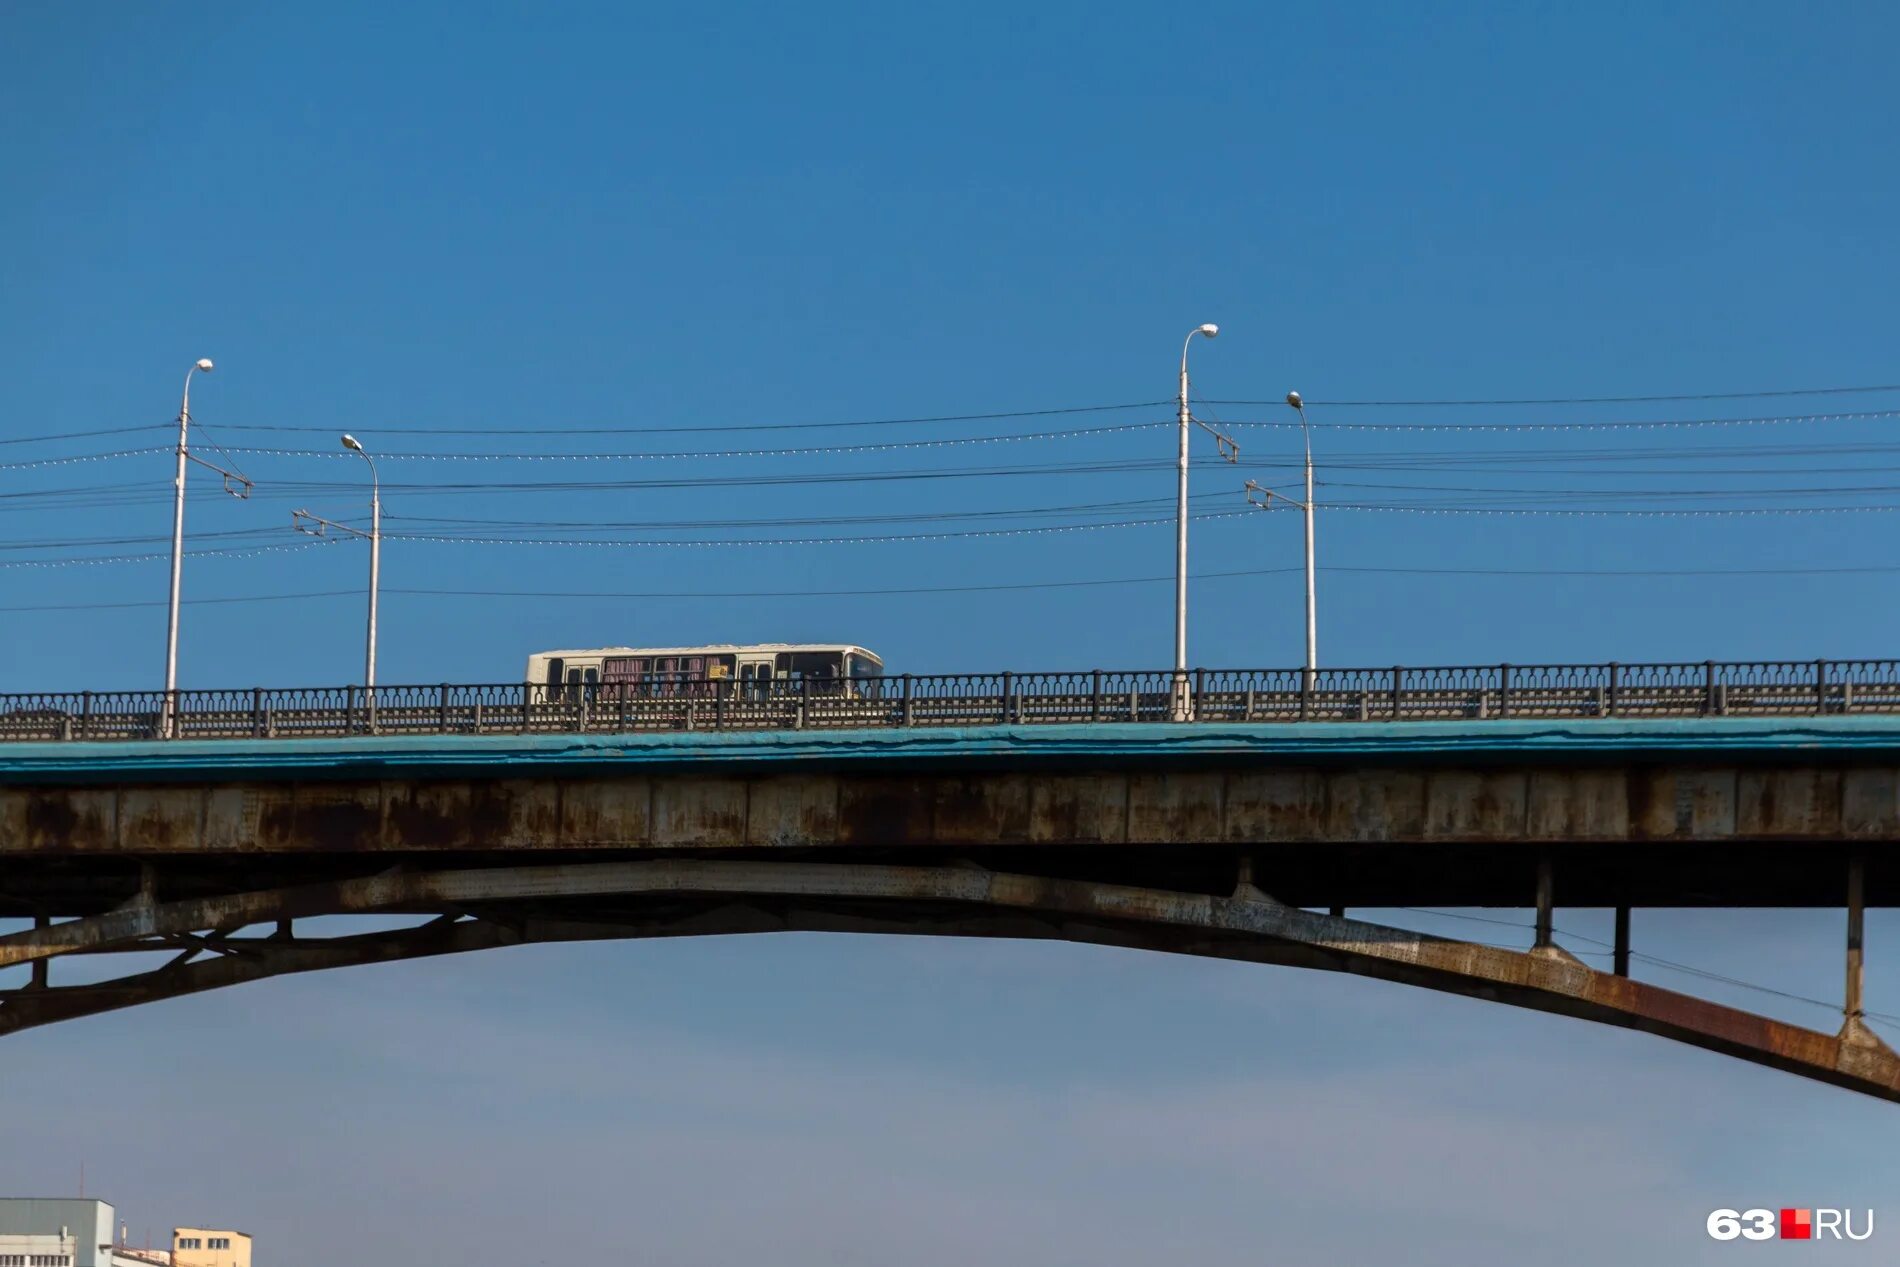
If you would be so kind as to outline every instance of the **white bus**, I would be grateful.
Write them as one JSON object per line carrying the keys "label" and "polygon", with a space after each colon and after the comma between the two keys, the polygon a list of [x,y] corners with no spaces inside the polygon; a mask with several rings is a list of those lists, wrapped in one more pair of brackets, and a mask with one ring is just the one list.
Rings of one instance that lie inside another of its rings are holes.
{"label": "white bus", "polygon": [[528,656],[525,682],[540,689],[544,702],[713,695],[723,681],[735,683],[724,691],[734,698],[763,698],[790,690],[807,690],[815,694],[876,697],[883,670],[882,659],[864,647],[848,644],[722,644],[687,647],[624,647],[545,651]]}

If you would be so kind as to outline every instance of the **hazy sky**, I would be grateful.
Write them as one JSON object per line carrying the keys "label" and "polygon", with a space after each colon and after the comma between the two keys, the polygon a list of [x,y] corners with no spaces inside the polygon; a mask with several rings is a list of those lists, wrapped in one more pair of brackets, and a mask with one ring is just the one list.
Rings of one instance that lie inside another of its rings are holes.
{"label": "hazy sky", "polygon": [[[867,643],[899,670],[1160,666],[1171,646],[1172,535],[1169,406],[1182,336],[1203,320],[1224,329],[1192,350],[1200,408],[1241,440],[1239,471],[1197,439],[1195,566],[1194,596],[1191,658],[1210,666],[1298,661],[1298,519],[1241,513],[1240,481],[1294,479],[1286,389],[1308,395],[1321,471],[1321,659],[1328,664],[1878,656],[1892,652],[1897,391],[1574,404],[1365,406],[1345,403],[1678,396],[1896,385],[1892,301],[1900,283],[1890,5],[1443,6],[496,6],[11,6],[0,45],[0,356],[10,399],[0,439],[0,690],[154,687],[162,670],[171,432],[185,367],[217,358],[193,390],[200,453],[257,481],[245,503],[194,471],[181,676],[186,687],[341,683],[360,673],[363,549],[351,542],[292,550],[291,509],[361,522],[364,467],[335,443],[347,429],[381,455],[387,510],[382,681],[511,681],[546,646],[814,638]],[[806,937],[538,949],[289,980],[25,1034],[0,1048],[0,1192],[60,1195],[87,1174],[135,1228],[229,1222],[259,1235],[265,1264],[572,1260],[581,1249],[650,1263],[949,1264],[1725,1263],[1750,1252],[1703,1235],[1713,1207],[1856,1205],[1900,1221],[1891,1107],[1652,1039],[1368,982],[1076,947]],[[1638,915],[1637,948],[1826,1001],[1840,991],[1839,913]],[[1900,1011],[1894,920],[1872,919],[1870,1006]],[[1738,990],[1722,997],[1828,1029],[1828,1009]],[[1441,920],[1441,931],[1514,940],[1522,929]],[[1601,937],[1597,912],[1558,922]]]}

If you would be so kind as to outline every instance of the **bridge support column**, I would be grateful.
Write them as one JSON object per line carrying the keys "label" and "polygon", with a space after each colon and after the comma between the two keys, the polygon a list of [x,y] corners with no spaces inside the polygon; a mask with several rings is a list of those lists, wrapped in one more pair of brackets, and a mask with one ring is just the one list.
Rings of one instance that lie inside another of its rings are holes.
{"label": "bridge support column", "polygon": [[1618,906],[1615,910],[1615,921],[1613,959],[1613,970],[1615,975],[1622,977],[1629,977],[1630,939],[1630,908],[1626,906]]}
{"label": "bridge support column", "polygon": [[1864,930],[1864,858],[1856,856],[1849,861],[1847,880],[1847,945],[1843,1027],[1839,1035],[1841,1042],[1854,1048],[1892,1054],[1890,1047],[1865,1024],[1863,998],[1864,970],[1863,934]]}
{"label": "bridge support column", "polygon": [[1574,956],[1555,943],[1553,926],[1554,896],[1553,865],[1549,855],[1539,857],[1537,867],[1535,941],[1531,953],[1539,956],[1563,960],[1582,966]]}
{"label": "bridge support column", "polygon": [[1342,905],[1335,905],[1329,908],[1329,913],[1332,918],[1344,918],[1346,908]]}
{"label": "bridge support column", "polygon": [[1547,855],[1538,859],[1536,882],[1536,916],[1534,949],[1543,952],[1554,949],[1553,930],[1553,874],[1551,861]]}
{"label": "bridge support column", "polygon": [[[50,960],[42,958],[33,961],[30,970],[30,988],[43,989],[48,986]],[[49,916],[42,914],[34,916],[34,930],[43,930],[51,926],[51,920]]]}
{"label": "bridge support column", "polygon": [[1845,1016],[1850,1025],[1863,1017],[1864,945],[1864,861],[1857,857],[1848,863],[1848,909]]}

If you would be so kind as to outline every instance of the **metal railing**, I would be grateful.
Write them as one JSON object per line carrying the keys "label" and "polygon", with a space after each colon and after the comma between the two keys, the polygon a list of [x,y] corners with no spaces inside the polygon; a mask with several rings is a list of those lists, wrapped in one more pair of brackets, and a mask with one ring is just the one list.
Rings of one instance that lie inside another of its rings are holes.
{"label": "metal railing", "polygon": [[779,679],[763,683],[728,679],[667,682],[655,694],[627,684],[556,687],[522,684],[234,689],[159,691],[0,694],[0,742],[334,737],[338,736],[834,729],[1146,722],[1216,723],[1787,716],[1900,713],[1900,660],[1409,667],[1318,670],[1308,682],[1302,670],[1167,670],[899,675],[865,681]]}

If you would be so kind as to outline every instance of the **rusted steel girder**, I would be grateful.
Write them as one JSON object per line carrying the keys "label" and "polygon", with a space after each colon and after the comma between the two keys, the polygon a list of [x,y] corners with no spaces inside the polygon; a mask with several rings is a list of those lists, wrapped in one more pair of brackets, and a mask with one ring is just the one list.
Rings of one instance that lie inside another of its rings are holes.
{"label": "rusted steel girder", "polygon": [[[1567,956],[1511,951],[1286,906],[1245,882],[1229,897],[952,867],[741,861],[660,860],[638,862],[390,873],[338,883],[157,904],[140,903],[114,912],[0,937],[0,967],[43,963],[63,954],[186,948],[172,966],[102,986],[30,987],[0,996],[0,1033],[160,998],[287,973],[536,941],[809,928],[950,935],[1043,937],[1342,971],[1635,1029],[1889,1100],[1900,1101],[1900,1057],[1858,1025],[1833,1036],[1590,968]],[[415,913],[439,917],[418,929],[322,942],[228,936],[243,927],[310,915]],[[539,925],[530,911],[550,902],[632,898],[635,913],[625,918]],[[688,898],[689,915],[639,914],[640,903],[674,904]],[[222,935],[191,939],[207,928]],[[189,962],[207,951],[219,958]]]}

